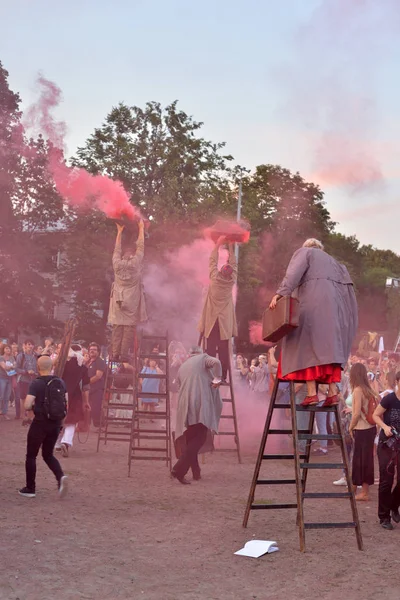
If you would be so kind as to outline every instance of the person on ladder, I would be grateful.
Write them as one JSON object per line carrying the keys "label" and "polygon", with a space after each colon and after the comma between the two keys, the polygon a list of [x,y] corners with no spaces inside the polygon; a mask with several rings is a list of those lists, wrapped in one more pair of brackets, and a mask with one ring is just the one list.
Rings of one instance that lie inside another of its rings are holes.
{"label": "person on ladder", "polygon": [[112,326],[112,342],[111,361],[129,362],[129,352],[134,344],[136,324],[147,320],[146,308],[142,280],[142,269],[144,254],[144,224],[142,219],[139,223],[139,233],[136,243],[136,252],[131,248],[127,248],[122,254],[122,233],[125,227],[117,222],[117,235],[113,258],[113,267],[115,279],[112,285],[108,321]]}
{"label": "person on ladder", "polygon": [[305,406],[319,404],[316,383],[329,384],[329,389],[323,406],[332,406],[339,402],[336,383],[340,383],[342,365],[347,363],[357,328],[358,318],[357,304],[352,281],[346,267],[325,252],[322,243],[315,239],[309,239],[293,254],[284,278],[270,304],[270,309],[274,310],[279,299],[284,296],[289,296],[296,292],[300,304],[299,325],[283,339],[277,375],[280,379],[296,381],[307,381],[307,396],[301,404]]}
{"label": "person on ladder", "polygon": [[234,244],[228,244],[229,254],[228,260],[219,271],[218,266],[219,250],[226,238],[223,236],[218,239],[209,259],[209,274],[210,282],[199,325],[199,331],[206,340],[206,348],[207,354],[214,357],[218,356],[222,366],[222,379],[226,382],[230,359],[229,352],[229,342],[231,338],[238,335],[236,318],[232,292],[237,279],[237,264],[234,251]]}

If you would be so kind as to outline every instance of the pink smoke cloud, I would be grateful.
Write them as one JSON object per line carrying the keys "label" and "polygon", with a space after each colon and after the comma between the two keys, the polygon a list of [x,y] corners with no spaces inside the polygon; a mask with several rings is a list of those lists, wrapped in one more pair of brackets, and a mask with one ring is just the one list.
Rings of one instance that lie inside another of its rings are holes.
{"label": "pink smoke cloud", "polygon": [[141,217],[139,209],[131,204],[127,193],[120,182],[116,181],[105,175],[93,175],[82,168],[68,167],[64,160],[66,127],[64,122],[55,120],[53,112],[59,105],[61,100],[61,89],[54,83],[39,75],[38,82],[40,93],[38,101],[27,110],[24,117],[25,127],[30,131],[42,133],[53,145],[49,162],[49,167],[57,189],[61,196],[72,206],[83,209],[96,208],[110,218],[116,219],[125,217],[130,220],[135,220]]}

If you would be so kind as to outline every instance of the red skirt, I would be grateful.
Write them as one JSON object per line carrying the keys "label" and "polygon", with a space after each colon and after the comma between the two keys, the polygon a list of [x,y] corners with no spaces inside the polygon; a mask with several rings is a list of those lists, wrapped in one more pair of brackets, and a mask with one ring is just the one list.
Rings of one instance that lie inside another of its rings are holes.
{"label": "red skirt", "polygon": [[313,367],[309,367],[305,369],[293,372],[288,374],[284,377],[282,376],[281,367],[281,362],[278,363],[277,377],[285,381],[315,381],[321,384],[339,383],[341,380],[341,376],[342,372],[341,365],[337,364],[333,364],[321,365]]}

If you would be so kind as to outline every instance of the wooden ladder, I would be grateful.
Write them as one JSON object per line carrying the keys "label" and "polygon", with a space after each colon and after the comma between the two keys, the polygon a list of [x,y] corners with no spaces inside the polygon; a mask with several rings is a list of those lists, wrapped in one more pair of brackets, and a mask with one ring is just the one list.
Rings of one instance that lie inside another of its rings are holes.
{"label": "wooden ladder", "polygon": [[[221,420],[232,422],[233,420],[233,428],[229,431],[219,431],[218,436],[233,436],[235,445],[235,448],[215,448],[214,443],[214,451],[221,452],[236,452],[239,464],[242,464],[238,424],[236,409],[232,371],[231,359],[232,355],[232,345],[230,341],[229,347],[230,351],[229,353],[230,357],[228,369],[228,379],[227,383],[221,385],[220,388],[221,398],[223,402],[223,408],[221,416]],[[200,343],[201,343],[204,351],[207,352],[207,338],[201,337]],[[229,389],[229,395],[225,396],[222,390],[226,390]],[[227,413],[224,409],[226,407],[231,406],[231,411]],[[203,453],[203,464],[205,459]]]}
{"label": "wooden ladder", "polygon": [[[318,529],[347,528],[355,529],[358,550],[363,550],[363,545],[358,514],[350,473],[349,461],[344,441],[344,435],[338,406],[326,407],[311,406],[306,408],[296,405],[294,384],[299,382],[290,382],[290,397],[291,429],[270,429],[274,409],[288,409],[288,405],[277,403],[278,385],[284,381],[276,379],[271,398],[248,499],[242,526],[246,528],[251,510],[297,509],[297,524],[299,529],[300,551],[305,552],[305,530]],[[349,499],[352,513],[352,522],[304,522],[304,509],[303,504],[305,499]],[[347,485],[347,492],[318,492],[314,493],[306,492],[307,476],[310,469],[340,469],[344,469]],[[255,490],[257,485],[289,485],[293,483],[296,487],[297,502],[293,503],[269,504],[254,503]],[[312,440],[337,440],[340,445],[343,463],[310,463],[311,444]],[[259,479],[261,465],[264,460],[287,460],[294,459],[295,479]],[[292,435],[294,454],[264,454],[268,435],[288,435]],[[331,412],[335,416],[338,434],[313,434],[315,416],[317,412]],[[309,415],[309,424],[307,430],[298,430],[296,413],[300,411],[307,411]],[[304,454],[299,454],[299,440],[306,440],[306,449]]]}
{"label": "wooden ladder", "polygon": [[[106,446],[107,441],[130,442],[131,425],[136,401],[135,397],[136,391],[136,378],[135,374],[136,356],[134,355],[133,360],[132,371],[124,374],[127,380],[131,379],[131,384],[127,387],[121,387],[119,383],[123,375],[117,371],[122,363],[109,360],[107,366],[105,383],[97,445],[97,453],[102,440]],[[128,416],[118,416],[117,410],[129,411]],[[121,395],[127,397],[128,403],[121,402]]]}
{"label": "wooden ladder", "polygon": [[[143,334],[140,339],[137,360],[135,390],[135,402],[131,424],[128,466],[128,474],[130,477],[132,461],[137,460],[157,461],[158,460],[165,461],[167,467],[171,468],[171,423],[169,389],[169,352],[168,333],[163,336]],[[139,384],[140,374],[145,360],[151,358],[162,362],[163,374],[145,374],[142,378],[165,381],[165,391],[155,393],[139,391]],[[162,410],[153,412],[144,411],[139,403],[141,398],[154,398],[160,400],[165,400],[165,406]],[[163,346],[157,353],[150,352],[147,347],[150,342]],[[158,426],[146,425],[141,422],[144,418],[150,418],[156,422]]]}
{"label": "wooden ladder", "polygon": [[[242,464],[238,425],[235,401],[231,363],[229,363],[228,374],[228,382],[220,387],[221,397],[223,404],[223,410],[221,416],[221,420],[232,423],[233,427],[230,431],[219,431],[218,436],[233,436],[235,447],[233,448],[215,448],[216,451],[221,452],[236,452],[239,464]],[[225,408],[230,406],[232,411],[226,412]],[[224,393],[225,389],[230,391],[226,397]]]}

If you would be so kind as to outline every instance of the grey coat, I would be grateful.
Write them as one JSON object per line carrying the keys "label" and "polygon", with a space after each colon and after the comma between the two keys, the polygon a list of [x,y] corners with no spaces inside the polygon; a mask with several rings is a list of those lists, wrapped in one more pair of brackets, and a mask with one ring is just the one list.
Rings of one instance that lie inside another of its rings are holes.
{"label": "grey coat", "polygon": [[183,363],[178,372],[178,378],[180,386],[177,412],[175,438],[177,439],[183,435],[188,426],[202,423],[211,431],[217,433],[223,405],[219,390],[211,386],[214,377],[221,379],[222,372],[220,360],[203,353],[192,356]]}
{"label": "grey coat", "polygon": [[281,366],[283,377],[292,372],[315,366],[329,364],[345,364],[350,354],[358,323],[357,305],[352,282],[346,267],[322,250],[315,248],[301,248],[293,254],[284,278],[277,291],[281,296],[296,295],[300,303],[300,315],[299,326],[284,338],[282,346]]}

